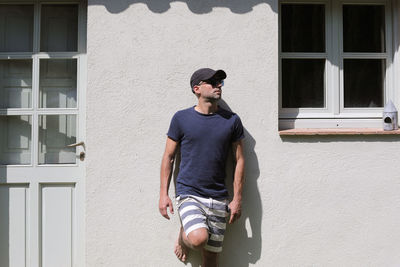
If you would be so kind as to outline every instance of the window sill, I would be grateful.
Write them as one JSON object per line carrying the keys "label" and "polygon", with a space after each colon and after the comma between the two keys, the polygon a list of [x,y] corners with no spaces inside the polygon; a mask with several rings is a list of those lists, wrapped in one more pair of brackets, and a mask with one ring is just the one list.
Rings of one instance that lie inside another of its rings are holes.
{"label": "window sill", "polygon": [[301,128],[297,129],[291,129],[278,131],[280,136],[323,136],[336,135],[334,136],[341,135],[400,135],[400,129],[391,131],[385,131],[380,128],[321,128],[317,129],[305,128]]}

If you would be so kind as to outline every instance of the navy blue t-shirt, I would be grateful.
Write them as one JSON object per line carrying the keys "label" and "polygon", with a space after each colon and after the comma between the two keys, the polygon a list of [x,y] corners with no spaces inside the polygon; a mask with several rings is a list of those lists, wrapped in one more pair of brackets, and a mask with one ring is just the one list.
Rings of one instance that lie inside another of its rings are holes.
{"label": "navy blue t-shirt", "polygon": [[225,166],[228,153],[231,144],[243,138],[244,134],[242,123],[238,115],[219,107],[216,113],[207,115],[197,112],[193,107],[176,112],[173,117],[167,134],[169,138],[180,143],[181,157],[180,170],[176,182],[176,196],[188,194],[203,197],[210,197],[216,199],[227,199],[228,193],[225,184]]}

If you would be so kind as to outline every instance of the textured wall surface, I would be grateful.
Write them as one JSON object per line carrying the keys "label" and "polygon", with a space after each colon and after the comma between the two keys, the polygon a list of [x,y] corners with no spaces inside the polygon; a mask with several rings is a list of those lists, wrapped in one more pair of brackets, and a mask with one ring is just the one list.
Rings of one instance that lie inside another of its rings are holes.
{"label": "textured wall surface", "polygon": [[[278,130],[278,2],[261,0],[243,1],[201,1],[89,0],[88,19],[87,155],[86,254],[87,266],[184,266],[174,257],[173,246],[179,230],[179,220],[176,213],[169,222],[158,213],[159,181],[159,169],[169,123],[174,112],[195,104],[196,100],[189,87],[189,78],[193,71],[204,66],[225,69],[228,75],[223,92],[224,105],[240,115],[246,129],[245,150],[247,161],[242,218],[236,224],[229,226],[221,259],[222,266],[400,266],[400,182],[399,165],[400,138],[374,137],[279,138]],[[199,266],[199,255],[195,252],[190,256],[188,266]],[[175,194],[171,186],[170,197]]]}

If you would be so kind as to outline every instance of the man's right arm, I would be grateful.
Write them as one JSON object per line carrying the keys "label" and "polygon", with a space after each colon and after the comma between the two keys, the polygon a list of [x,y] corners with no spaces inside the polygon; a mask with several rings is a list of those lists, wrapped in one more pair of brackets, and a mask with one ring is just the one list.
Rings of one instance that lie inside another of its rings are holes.
{"label": "man's right arm", "polygon": [[169,210],[170,208],[170,213],[174,213],[172,202],[168,195],[168,191],[172,175],[173,165],[175,157],[176,150],[178,145],[178,143],[170,138],[167,138],[165,150],[162,160],[161,166],[160,177],[160,193],[159,206],[159,210],[162,216],[170,220],[167,210],[169,206]]}

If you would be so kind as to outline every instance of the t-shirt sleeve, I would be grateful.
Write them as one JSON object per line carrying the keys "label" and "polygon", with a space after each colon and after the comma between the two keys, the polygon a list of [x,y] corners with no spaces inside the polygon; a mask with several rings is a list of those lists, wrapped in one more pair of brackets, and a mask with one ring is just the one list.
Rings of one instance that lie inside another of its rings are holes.
{"label": "t-shirt sleeve", "polygon": [[177,142],[179,142],[180,141],[182,137],[182,133],[181,129],[179,125],[179,122],[177,114],[175,114],[172,119],[170,125],[167,135],[170,138]]}
{"label": "t-shirt sleeve", "polygon": [[245,137],[244,132],[244,130],[240,117],[236,115],[235,118],[233,133],[232,138],[232,143],[233,143],[242,139]]}

